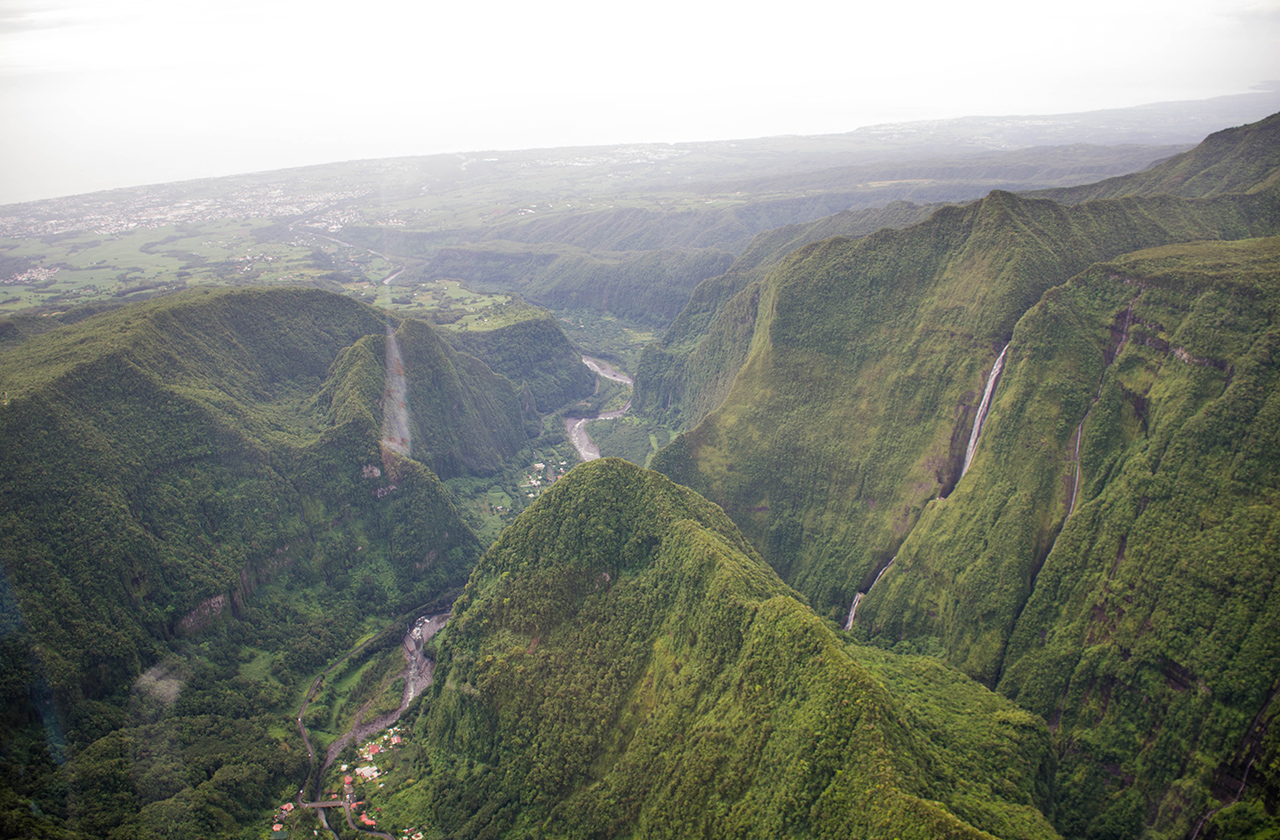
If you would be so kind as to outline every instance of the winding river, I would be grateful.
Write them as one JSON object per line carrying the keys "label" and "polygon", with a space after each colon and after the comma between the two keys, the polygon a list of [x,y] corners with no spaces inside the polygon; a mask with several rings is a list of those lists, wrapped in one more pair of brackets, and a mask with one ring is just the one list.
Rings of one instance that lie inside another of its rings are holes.
{"label": "winding river", "polygon": [[[450,616],[450,612],[419,616],[404,636],[401,651],[407,664],[403,674],[405,685],[399,707],[367,723],[355,725],[329,746],[323,763],[317,771],[315,751],[304,723],[304,717],[308,706],[316,696],[326,676],[343,663],[366,648],[370,640],[353,648],[333,663],[314,680],[305,697],[297,717],[297,723],[308,753],[309,767],[307,782],[298,792],[297,802],[300,807],[314,809],[323,827],[338,837],[329,825],[325,809],[339,807],[344,809],[347,822],[354,831],[396,840],[385,832],[369,831],[356,826],[351,815],[351,796],[345,796],[341,799],[305,802],[306,791],[313,778],[318,786],[320,778],[345,746],[353,742],[358,744],[396,723],[414,698],[432,684],[434,661],[423,653],[424,644],[444,627]],[[357,722],[361,719],[365,710],[361,708],[356,715]]]}
{"label": "winding river", "polygon": [[[600,458],[599,449],[591,440],[585,429],[586,422],[598,419],[615,419],[624,415],[630,409],[629,401],[622,409],[599,414],[593,417],[575,418],[565,418],[566,430],[580,458],[584,462]],[[592,357],[582,356],[583,363],[599,376],[628,385],[633,386],[633,379],[619,372],[606,362]]]}

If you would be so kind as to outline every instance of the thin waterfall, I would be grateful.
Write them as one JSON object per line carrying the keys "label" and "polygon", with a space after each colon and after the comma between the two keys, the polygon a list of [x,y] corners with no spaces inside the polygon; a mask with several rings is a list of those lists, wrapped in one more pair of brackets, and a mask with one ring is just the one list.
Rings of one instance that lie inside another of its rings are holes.
{"label": "thin waterfall", "polygon": [[1073,457],[1075,463],[1071,495],[1067,516],[1069,517],[1073,514],[1078,495],[1080,472],[1080,452],[1084,423],[1088,416],[1089,412],[1087,412],[1078,427]]}
{"label": "thin waterfall", "polygon": [[397,340],[389,323],[386,332],[386,367],[384,391],[382,403],[383,413],[383,446],[406,457],[411,454],[411,440],[408,409],[406,403],[407,387],[402,359]]}
{"label": "thin waterfall", "polygon": [[[1106,370],[1105,368],[1093,401],[1078,426],[1073,458],[1075,465],[1069,506],[1067,517],[1072,515],[1076,506],[1080,484],[1080,452],[1084,425],[1091,413],[1093,407],[1101,397],[1105,382]],[[1125,320],[1119,341],[1107,362],[1107,369],[1119,355],[1127,340],[1132,318],[1132,310],[1136,298],[1131,300],[1126,311]]]}
{"label": "thin waterfall", "polygon": [[849,630],[851,629],[856,616],[856,611],[859,604],[866,594],[868,594],[893,564],[896,559],[897,555],[894,556],[877,575],[870,585],[867,589],[856,593],[849,612],[844,629]]}
{"label": "thin waterfall", "polygon": [[986,383],[985,390],[977,411],[966,452],[961,474],[961,478],[969,468],[974,455],[981,430],[985,422],[996,383],[1003,369],[1006,353],[1009,345],[1006,344],[993,365]]}
{"label": "thin waterfall", "polygon": [[851,629],[856,616],[856,611],[860,602],[867,593],[859,592],[855,594],[844,628],[846,631]]}

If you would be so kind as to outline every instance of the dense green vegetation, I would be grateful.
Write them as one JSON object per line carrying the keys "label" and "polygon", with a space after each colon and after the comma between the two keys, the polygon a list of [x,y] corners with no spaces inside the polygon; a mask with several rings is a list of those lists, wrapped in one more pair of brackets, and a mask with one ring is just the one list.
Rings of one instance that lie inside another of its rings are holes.
{"label": "dense green vegetation", "polygon": [[[423,814],[434,836],[710,836],[981,837],[976,825],[1009,837],[1055,837],[1036,805],[1044,800],[1049,738],[1043,722],[937,664],[909,665],[912,703],[899,702],[766,566],[717,507],[659,476],[611,458],[579,466],[516,521],[485,556],[458,602],[441,648],[436,681],[416,730],[425,741],[415,782],[397,791],[390,806]],[[949,693],[988,712],[1000,725],[964,734],[951,729],[963,717],[943,697]],[[969,781],[998,763],[1018,769],[1006,785]],[[938,728],[930,738],[908,721]]]}
{"label": "dense green vegetation", "polygon": [[653,466],[720,503],[785,578],[811,598],[821,614],[840,617],[854,594],[892,556],[930,498],[947,494],[957,478],[973,414],[988,369],[1019,318],[1048,290],[1094,262],[1142,246],[1232,234],[1272,233],[1276,225],[1275,196],[1234,196],[1200,202],[1159,199],[1088,203],[1074,208],[997,193],[971,206],[940,210],[927,223],[902,231],[885,231],[858,241],[832,239],[797,251],[759,290],[747,289],[725,307],[728,313],[742,308],[740,347],[749,349],[741,370],[728,375],[733,386],[720,407],[656,458]]}
{"label": "dense green vegetation", "polygon": [[[1275,118],[1215,137],[1205,146],[1108,188],[1110,198],[1067,205],[997,192],[966,208],[944,208],[916,227],[803,247],[755,285],[699,290],[687,333],[672,332],[663,342],[715,360],[685,380],[711,395],[672,396],[707,417],[653,459],[653,466],[719,503],[769,562],[826,617],[843,623],[851,601],[897,559],[859,606],[856,630],[882,645],[936,653],[1050,721],[1059,757],[1054,822],[1069,837],[1181,837],[1218,824],[1265,837],[1274,807],[1274,751],[1265,723],[1275,712],[1277,619],[1269,590],[1276,557],[1275,465],[1280,462],[1273,389],[1280,215],[1274,180]],[[971,472],[958,480],[977,404],[992,362],[1010,337],[1008,361]],[[1205,199],[1158,196],[1172,178]]]}
{"label": "dense green vegetation", "polygon": [[452,346],[484,361],[493,371],[506,377],[517,385],[527,386],[535,400],[537,412],[550,413],[567,403],[590,394],[595,387],[595,376],[582,362],[580,356],[550,313],[531,307],[524,307],[525,317],[495,329],[471,329],[464,331],[447,331],[443,335]]}
{"label": "dense green vegetation", "polygon": [[671,434],[666,428],[632,415],[626,415],[620,418],[595,420],[586,425],[587,432],[603,457],[618,457],[640,466],[646,466],[652,455],[670,442]]}
{"label": "dense green vegetation", "polygon": [[[245,216],[179,220],[180,194],[142,226],[84,212],[94,226],[55,231],[71,214],[24,209],[30,238],[0,241],[6,307],[44,306],[0,323],[0,836],[78,838],[243,837],[310,836],[318,818],[280,803],[341,788],[351,728],[398,707],[406,679],[400,641],[414,617],[446,608],[470,576],[447,631],[429,643],[439,680],[410,710],[413,731],[360,793],[387,831],[430,836],[1183,838],[1280,837],[1280,598],[1274,586],[1280,549],[1279,117],[1229,132],[1139,174],[1021,197],[1003,189],[1066,184],[1132,168],[1170,150],[1070,147],[997,155],[968,150],[922,163],[879,148],[870,163],[830,137],[801,166],[773,149],[638,147],[605,164],[580,150],[325,168],[307,201],[281,200],[270,176],[245,176]],[[584,368],[581,351],[638,372],[632,414],[589,424],[601,453],[656,465],[668,478],[610,458],[574,468],[563,420],[624,407],[631,391]],[[1007,363],[970,472],[960,470],[988,369],[1008,341]],[[315,749],[341,755],[327,773],[314,773],[294,717],[301,715]],[[211,282],[263,288],[163,294]],[[350,170],[382,181],[373,194],[354,189]],[[966,207],[906,203],[969,199],[1002,187]],[[841,633],[854,593],[864,593],[850,630]],[[659,344],[639,347],[675,318]]]}
{"label": "dense green vegetation", "polygon": [[[0,556],[3,560],[3,776],[22,833],[63,829],[91,836],[185,836],[206,831],[229,832],[299,782],[300,743],[287,732],[295,689],[352,643],[367,617],[386,621],[460,587],[481,550],[431,466],[459,476],[492,471],[525,445],[525,425],[516,388],[472,357],[454,352],[423,322],[394,323],[346,298],[309,289],[195,292],[119,309],[31,337],[4,352],[1,376]],[[401,351],[419,461],[381,446],[385,343],[392,327]],[[219,752],[194,760],[209,727],[223,734]],[[234,664],[241,657],[264,663],[241,681]],[[17,817],[30,799],[52,822]],[[169,755],[161,779],[142,757]],[[93,793],[96,784],[120,793],[120,799]]]}

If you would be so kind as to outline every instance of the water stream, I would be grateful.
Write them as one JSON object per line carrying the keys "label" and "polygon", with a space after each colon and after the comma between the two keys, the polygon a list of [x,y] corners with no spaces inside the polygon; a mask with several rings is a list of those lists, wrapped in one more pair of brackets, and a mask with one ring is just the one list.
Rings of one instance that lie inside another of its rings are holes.
{"label": "water stream", "polygon": [[[599,450],[591,440],[585,429],[586,422],[597,419],[615,419],[625,414],[630,409],[630,400],[622,409],[599,414],[593,417],[565,417],[565,429],[579,456],[580,460],[584,462],[601,458]],[[599,376],[631,386],[633,382],[632,378],[619,372],[606,362],[587,356],[581,356],[583,363]]]}
{"label": "water stream", "polygon": [[1002,372],[1008,347],[1007,343],[993,365],[987,380],[983,395],[976,414],[965,456],[961,473],[962,478],[969,468],[973,458],[982,428],[985,423],[996,384]]}
{"label": "water stream", "polygon": [[[974,421],[967,447],[961,473],[962,478],[971,464],[982,429],[988,414],[996,385],[1003,369],[1009,344],[1005,344],[991,368]],[[856,593],[851,605],[844,627],[845,631],[851,629],[856,618],[857,610],[862,600],[874,587],[893,564],[897,556],[896,554],[880,571],[868,587]]]}
{"label": "water stream", "polygon": [[867,589],[856,593],[851,606],[844,628],[846,630],[850,630],[856,617],[856,611],[860,602],[872,589],[879,581],[893,564],[897,557],[896,553],[885,566],[881,569]]}

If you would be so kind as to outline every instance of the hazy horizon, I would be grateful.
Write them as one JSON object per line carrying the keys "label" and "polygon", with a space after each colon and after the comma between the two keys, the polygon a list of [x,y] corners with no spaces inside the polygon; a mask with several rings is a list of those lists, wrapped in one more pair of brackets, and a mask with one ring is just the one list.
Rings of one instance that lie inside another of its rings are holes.
{"label": "hazy horizon", "polygon": [[168,4],[153,0],[0,0],[0,114],[11,129],[0,138],[0,205],[130,186],[361,159],[454,152],[841,133],[874,124],[978,115],[1052,115],[1245,93],[1266,80],[1280,78],[1280,0],[1209,2],[1084,2],[1063,13],[994,0],[962,7],[928,1],[908,8],[834,11],[814,2],[790,5],[784,19],[709,4],[657,3],[638,9],[605,10],[576,1],[535,8],[505,2],[479,9],[408,7],[386,0],[363,3],[358,14],[339,4],[270,0]]}

